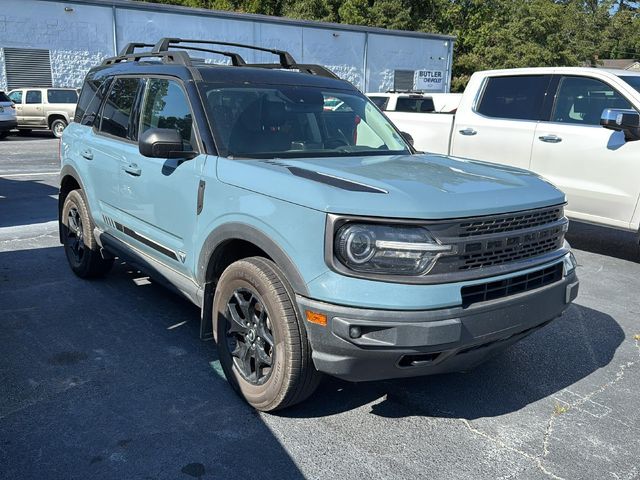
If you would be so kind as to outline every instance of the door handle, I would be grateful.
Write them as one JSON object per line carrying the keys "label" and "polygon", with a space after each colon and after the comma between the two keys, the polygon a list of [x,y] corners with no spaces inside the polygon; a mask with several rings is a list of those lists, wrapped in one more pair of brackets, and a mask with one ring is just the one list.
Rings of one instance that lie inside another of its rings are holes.
{"label": "door handle", "polygon": [[469,127],[461,130],[459,130],[459,133],[466,136],[472,136],[477,134],[477,131],[474,129]]}
{"label": "door handle", "polygon": [[127,173],[133,176],[140,176],[142,171],[137,165],[138,164],[130,164],[121,168]]}
{"label": "door handle", "polygon": [[82,157],[88,160],[92,160],[93,158],[93,154],[90,149],[89,151],[88,149],[82,151],[81,154]]}
{"label": "door handle", "polygon": [[539,140],[540,140],[547,143],[559,143],[563,140],[562,139],[556,135],[542,135],[544,136],[539,136]]}

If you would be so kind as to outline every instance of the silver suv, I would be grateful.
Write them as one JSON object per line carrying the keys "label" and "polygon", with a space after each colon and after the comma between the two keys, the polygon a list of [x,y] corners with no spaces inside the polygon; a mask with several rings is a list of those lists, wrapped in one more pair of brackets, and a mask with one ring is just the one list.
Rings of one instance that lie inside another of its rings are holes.
{"label": "silver suv", "polygon": [[71,88],[21,88],[10,91],[9,98],[16,104],[18,128],[21,133],[28,133],[33,129],[49,129],[57,138],[61,137],[63,131],[70,122],[74,115],[78,98],[78,90]]}

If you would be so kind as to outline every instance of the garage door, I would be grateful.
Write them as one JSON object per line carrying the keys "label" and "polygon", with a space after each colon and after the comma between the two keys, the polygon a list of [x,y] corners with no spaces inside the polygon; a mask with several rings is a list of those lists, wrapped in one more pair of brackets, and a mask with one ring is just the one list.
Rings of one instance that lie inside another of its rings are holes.
{"label": "garage door", "polygon": [[39,49],[30,49],[4,48],[5,64],[8,86],[9,90],[24,87],[52,87],[52,80],[49,50]]}

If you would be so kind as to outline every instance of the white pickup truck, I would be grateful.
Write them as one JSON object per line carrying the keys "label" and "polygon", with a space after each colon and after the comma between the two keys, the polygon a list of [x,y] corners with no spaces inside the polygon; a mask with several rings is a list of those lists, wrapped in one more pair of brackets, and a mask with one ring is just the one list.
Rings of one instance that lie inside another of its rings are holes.
{"label": "white pickup truck", "polygon": [[403,131],[410,134],[418,150],[521,167],[537,172],[566,193],[568,201],[567,215],[575,219],[637,232],[640,228],[640,100],[640,72],[588,68],[558,67],[499,70],[474,73],[462,97],[451,97],[460,101],[453,113],[421,113],[401,112],[383,108],[388,117]]}

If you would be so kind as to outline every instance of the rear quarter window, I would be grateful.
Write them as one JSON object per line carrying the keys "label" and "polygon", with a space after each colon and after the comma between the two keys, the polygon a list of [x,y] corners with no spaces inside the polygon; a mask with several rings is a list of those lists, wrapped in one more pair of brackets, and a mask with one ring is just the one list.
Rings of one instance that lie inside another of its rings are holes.
{"label": "rear quarter window", "polygon": [[78,96],[76,90],[55,90],[51,89],[47,91],[47,99],[48,103],[71,104],[75,104],[78,100]]}
{"label": "rear quarter window", "polygon": [[509,76],[491,77],[487,79],[480,102],[477,107],[477,112],[488,117],[507,119],[528,120],[541,120],[544,97],[550,81],[551,75],[520,75],[516,76]]}
{"label": "rear quarter window", "polygon": [[93,126],[102,102],[110,84],[111,77],[103,77],[95,78],[95,74],[89,73],[82,88],[76,109],[74,121],[83,125]]}
{"label": "rear quarter window", "polygon": [[383,111],[386,110],[388,104],[389,98],[390,97],[380,96],[371,96],[370,99],[379,109]]}

